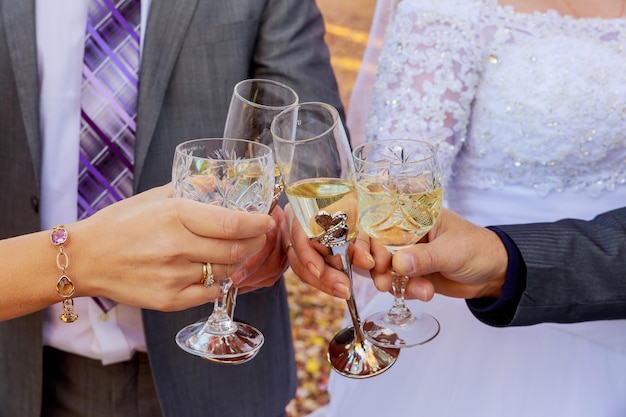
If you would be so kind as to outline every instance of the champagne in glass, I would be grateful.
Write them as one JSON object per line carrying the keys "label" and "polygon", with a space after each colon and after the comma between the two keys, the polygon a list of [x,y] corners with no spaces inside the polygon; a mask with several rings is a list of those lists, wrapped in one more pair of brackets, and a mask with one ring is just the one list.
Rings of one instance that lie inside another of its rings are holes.
{"label": "champagne in glass", "polygon": [[[277,160],[285,185],[285,192],[297,218],[310,239],[313,246],[322,254],[329,265],[345,272],[352,283],[351,265],[348,260],[347,251],[349,243],[357,234],[358,211],[353,160],[348,140],[337,110],[328,104],[311,102],[295,105],[285,110],[275,117],[271,128]],[[337,333],[329,345],[328,358],[334,370],[342,375],[353,378],[365,378],[380,374],[390,367],[397,360],[398,349],[377,347],[367,340],[362,333],[354,296],[351,291],[348,306],[353,325]]]}
{"label": "champagne in glass", "polygon": [[287,187],[286,193],[298,220],[309,237],[316,237],[321,235],[325,230],[314,221],[316,214],[323,210],[329,212],[344,211],[348,216],[348,224],[349,232],[347,236],[348,241],[352,240],[356,235],[357,214],[356,209],[357,205],[355,187],[352,181],[330,178],[321,178],[317,179],[297,181]]}
{"label": "champagne in glass", "polygon": [[[416,140],[382,140],[359,146],[353,151],[357,175],[357,186],[360,226],[374,239],[383,245],[393,254],[398,250],[409,247],[424,237],[436,222],[441,210],[443,194],[441,183],[441,171],[436,158],[436,148],[427,142]],[[409,278],[394,273],[393,285],[394,305],[386,312],[378,312],[366,318],[362,325],[365,336],[378,346],[401,348],[419,345],[431,340],[438,334],[440,327],[438,321],[433,317],[424,313],[413,313],[406,305],[404,298],[405,288]]]}
{"label": "champagne in glass", "polygon": [[[263,214],[268,213],[273,199],[275,175],[275,167],[272,149],[264,144],[238,139],[216,138],[214,139],[198,139],[179,144],[176,148],[173,166],[173,185],[175,197],[190,199],[235,210]],[[183,328],[176,336],[176,343],[187,352],[215,362],[230,364],[239,364],[252,359],[258,352],[265,340],[261,332],[253,326],[233,320],[227,308],[227,302],[229,291],[233,284],[231,278],[219,279],[220,295],[215,301],[213,312],[206,321],[200,321]]]}

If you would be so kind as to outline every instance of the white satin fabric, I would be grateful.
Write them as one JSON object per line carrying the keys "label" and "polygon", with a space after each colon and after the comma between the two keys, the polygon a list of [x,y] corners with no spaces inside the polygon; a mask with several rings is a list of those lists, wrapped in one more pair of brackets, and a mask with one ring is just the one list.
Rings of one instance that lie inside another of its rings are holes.
{"label": "white satin fabric", "polygon": [[[480,225],[558,220],[565,217],[590,218],[604,211],[625,205],[626,194],[626,19],[576,19],[553,12],[524,14],[498,4],[496,0],[404,0],[395,6],[391,0],[381,0],[377,8],[370,45],[351,100],[348,122],[354,142],[398,137],[419,137],[438,143],[445,172],[446,205]],[[483,325],[470,314],[464,301],[438,296],[431,303],[410,302],[411,309],[429,312],[440,320],[442,331],[437,338],[423,346],[403,350],[396,364],[388,372],[368,380],[353,380],[332,374],[329,389],[332,398],[327,410],[328,416],[416,416],[433,417],[466,416],[495,417],[621,417],[626,416],[626,320],[567,324],[550,324],[500,329]],[[374,293],[367,279],[355,278],[361,317],[390,307],[391,295]],[[379,46],[387,28],[385,46]]]}

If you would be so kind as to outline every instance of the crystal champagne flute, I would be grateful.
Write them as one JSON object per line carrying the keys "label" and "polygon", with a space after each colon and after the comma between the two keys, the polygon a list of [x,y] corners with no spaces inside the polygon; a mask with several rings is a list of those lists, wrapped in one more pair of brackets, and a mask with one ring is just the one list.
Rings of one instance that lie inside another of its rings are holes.
{"label": "crystal champagne flute", "polygon": [[246,139],[273,147],[273,141],[270,130],[271,122],[276,115],[290,106],[298,103],[298,94],[290,87],[277,81],[266,79],[247,79],[239,82],[234,86],[224,130],[224,137]]}
{"label": "crystal champagne flute", "polygon": [[[270,128],[271,122],[276,115],[291,105],[297,104],[299,99],[297,93],[290,87],[277,81],[266,79],[246,79],[239,82],[234,86],[224,128],[223,137],[245,139],[261,143],[272,147],[273,143]],[[277,168],[273,203],[270,212],[279,201],[284,187]],[[232,317],[234,311],[237,295],[237,287],[231,286],[228,296],[226,309]]]}
{"label": "crystal champagne flute", "polygon": [[[436,158],[437,150],[432,144],[418,140],[381,140],[358,146],[353,153],[355,162],[360,225],[365,232],[388,249],[392,255],[398,250],[412,246],[425,236],[435,223],[441,211],[443,192],[441,184],[441,170]],[[394,274],[392,288],[394,296],[393,306],[387,312],[378,312],[366,318],[361,325],[367,338],[379,346],[399,348],[414,346],[428,342],[438,334],[440,327],[438,321],[434,317],[422,312],[413,313],[406,305],[404,297],[405,287],[410,277]]]}
{"label": "crystal champagne flute", "polygon": [[[312,102],[292,106],[275,117],[271,127],[276,157],[285,185],[285,193],[299,222],[310,239],[313,246],[323,255],[328,264],[346,273],[352,285],[351,267],[347,255],[348,244],[357,235],[357,200],[355,188],[355,172],[349,143],[337,110],[328,104]],[[340,330],[329,344],[328,358],[334,370],[342,375],[353,378],[365,378],[377,375],[389,368],[396,360],[399,350],[391,348],[381,348],[374,345],[363,336],[354,296],[351,287],[351,295],[347,303],[353,326]]]}
{"label": "crystal champagne flute", "polygon": [[[210,138],[193,140],[182,143],[176,147],[173,166],[173,185],[175,197],[185,198],[231,209],[255,213],[268,213],[273,199],[275,176],[275,166],[272,149],[266,145],[245,140],[228,138]],[[233,285],[231,278],[219,279],[221,295],[215,300],[213,312],[207,320],[198,322],[185,327],[176,335],[176,342],[183,350],[211,361],[229,364],[240,364],[253,358],[258,352],[264,341],[262,333],[254,327],[244,323],[233,321],[226,307],[229,288]]]}

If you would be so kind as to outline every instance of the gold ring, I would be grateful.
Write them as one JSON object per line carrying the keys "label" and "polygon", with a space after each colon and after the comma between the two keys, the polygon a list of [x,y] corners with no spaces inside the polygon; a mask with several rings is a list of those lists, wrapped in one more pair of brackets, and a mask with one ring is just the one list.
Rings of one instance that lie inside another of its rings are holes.
{"label": "gold ring", "polygon": [[215,277],[212,270],[212,266],[210,262],[207,262],[202,264],[202,278],[200,282],[205,288],[209,288],[210,287],[214,284],[215,278]]}

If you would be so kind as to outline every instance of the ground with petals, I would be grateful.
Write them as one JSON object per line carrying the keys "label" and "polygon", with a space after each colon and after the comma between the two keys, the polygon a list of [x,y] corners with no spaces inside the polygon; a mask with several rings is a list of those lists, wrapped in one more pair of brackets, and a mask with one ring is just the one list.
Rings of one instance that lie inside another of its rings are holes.
{"label": "ground with petals", "polygon": [[328,403],[327,383],[331,370],[326,358],[327,348],[328,343],[334,335],[342,326],[346,303],[342,300],[327,295],[303,283],[289,270],[285,275],[290,306],[299,384],[295,398],[288,408],[288,417],[303,417]]}

